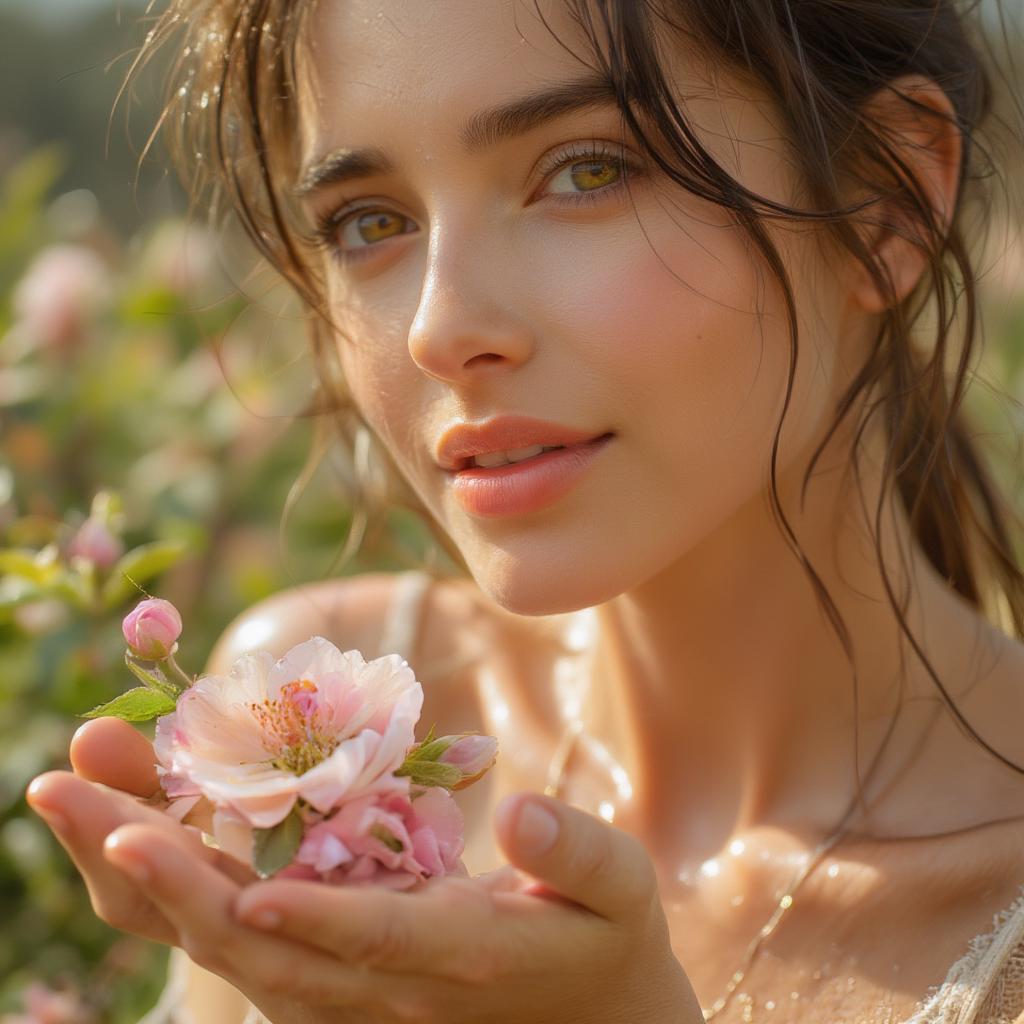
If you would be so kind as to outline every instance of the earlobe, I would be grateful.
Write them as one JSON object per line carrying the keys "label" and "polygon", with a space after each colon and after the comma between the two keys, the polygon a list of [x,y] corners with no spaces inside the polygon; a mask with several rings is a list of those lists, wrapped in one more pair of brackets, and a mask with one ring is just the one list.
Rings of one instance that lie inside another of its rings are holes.
{"label": "earlobe", "polygon": [[[893,182],[901,183],[859,214],[861,233],[882,276],[890,281],[893,294],[888,294],[858,260],[853,268],[852,296],[866,312],[880,313],[906,298],[918,284],[928,262],[928,251],[934,251],[951,223],[957,203],[963,153],[963,137],[950,99],[934,81],[920,76],[909,76],[895,80],[869,100],[863,110],[864,122],[888,156]],[[930,209],[932,222],[924,215]]]}

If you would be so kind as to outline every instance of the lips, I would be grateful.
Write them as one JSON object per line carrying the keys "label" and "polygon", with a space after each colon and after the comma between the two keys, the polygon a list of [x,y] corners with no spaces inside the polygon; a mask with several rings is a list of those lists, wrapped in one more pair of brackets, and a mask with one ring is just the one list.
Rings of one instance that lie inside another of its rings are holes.
{"label": "lips", "polygon": [[436,461],[445,471],[456,472],[468,467],[476,455],[540,445],[544,447],[571,446],[595,440],[611,432],[584,430],[552,422],[521,416],[503,416],[479,423],[466,422],[455,424],[442,434],[436,449]]}

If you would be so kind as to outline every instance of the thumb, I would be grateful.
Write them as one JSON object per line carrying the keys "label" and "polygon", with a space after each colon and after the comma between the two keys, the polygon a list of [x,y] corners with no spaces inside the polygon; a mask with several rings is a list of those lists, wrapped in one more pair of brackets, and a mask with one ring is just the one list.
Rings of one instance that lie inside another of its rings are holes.
{"label": "thumb", "polygon": [[499,841],[510,863],[542,881],[555,892],[611,920],[624,921],[647,912],[658,891],[656,872],[648,854],[639,840],[600,818],[552,798],[532,793],[516,793],[505,797],[495,809],[495,826]]}

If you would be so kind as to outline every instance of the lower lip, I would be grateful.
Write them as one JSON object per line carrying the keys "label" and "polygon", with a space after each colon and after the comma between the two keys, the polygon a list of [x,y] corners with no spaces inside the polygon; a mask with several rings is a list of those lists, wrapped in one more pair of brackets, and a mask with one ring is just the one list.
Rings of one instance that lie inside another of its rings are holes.
{"label": "lower lip", "polygon": [[546,508],[566,495],[579,483],[594,460],[613,438],[611,434],[594,440],[547,452],[525,461],[492,469],[473,467],[452,473],[454,497],[469,514],[486,518],[526,515]]}

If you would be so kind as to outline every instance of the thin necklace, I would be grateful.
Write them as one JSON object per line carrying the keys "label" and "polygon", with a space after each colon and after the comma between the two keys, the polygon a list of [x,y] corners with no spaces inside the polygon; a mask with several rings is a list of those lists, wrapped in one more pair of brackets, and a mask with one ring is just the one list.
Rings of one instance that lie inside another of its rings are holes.
{"label": "thin necklace", "polygon": [[[566,645],[576,666],[573,676],[575,685],[567,697],[563,695],[563,710],[567,723],[549,765],[544,794],[559,799],[567,765],[579,737],[585,733],[581,715],[584,701],[589,692],[595,655],[596,613],[592,607],[578,613],[571,623]],[[796,891],[830,849],[834,847],[846,833],[846,824],[858,803],[857,793],[830,834],[819,844],[794,875],[768,920],[747,947],[739,967],[732,975],[723,992],[709,1008],[701,1008],[705,1021],[711,1020],[724,1009],[742,981],[763,944],[775,930],[785,913],[793,904]],[[868,773],[873,775],[874,763]]]}

